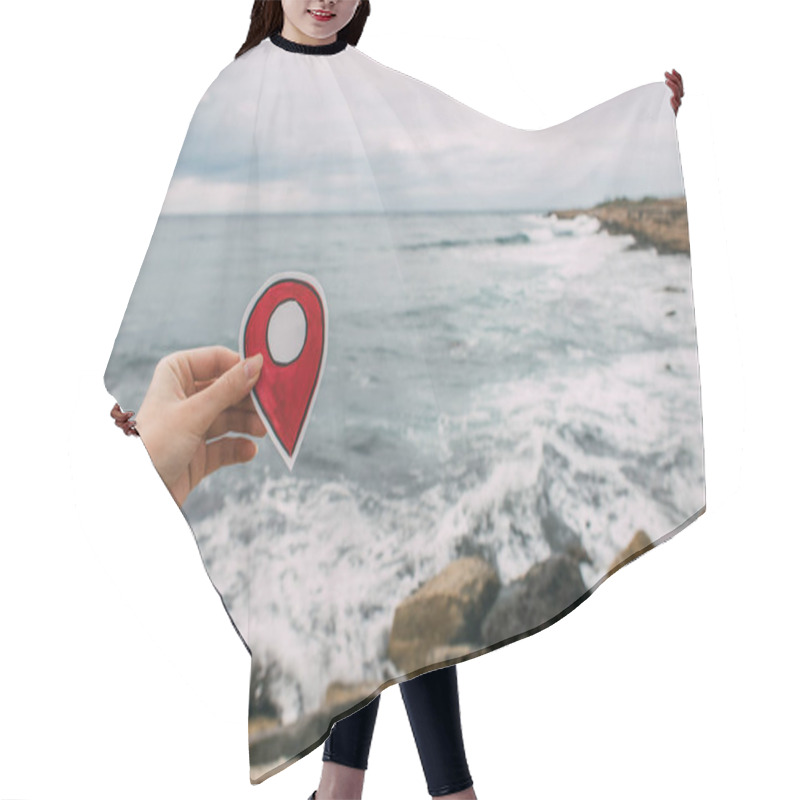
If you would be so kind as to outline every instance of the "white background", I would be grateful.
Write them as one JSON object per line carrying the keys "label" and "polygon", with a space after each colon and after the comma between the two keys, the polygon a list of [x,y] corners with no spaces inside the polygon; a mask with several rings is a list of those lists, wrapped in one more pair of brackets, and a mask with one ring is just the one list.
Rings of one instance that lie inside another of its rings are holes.
{"label": "white background", "polygon": [[[689,216],[705,422],[708,512],[673,540],[620,571],[565,620],[535,636],[458,666],[464,738],[479,798],[796,798],[798,633],[795,579],[797,550],[797,247],[789,232],[797,217],[796,96],[788,59],[794,43],[789,3],[587,2],[376,0],[360,49],[504,122],[527,128],[549,127],[677,67],[687,86],[678,124]],[[260,786],[250,786],[247,743],[249,659],[203,569],[191,532],[153,469],[142,444],[114,427],[102,375],[162,204],[191,115],[205,90],[245,40],[251,1],[143,0],[133,3],[41,1],[4,4],[2,12],[2,348],[2,508],[0,542],[0,796],[1,800],[126,798],[307,798],[320,778],[322,747]],[[426,798],[425,784],[398,687],[383,692],[363,798]]]}

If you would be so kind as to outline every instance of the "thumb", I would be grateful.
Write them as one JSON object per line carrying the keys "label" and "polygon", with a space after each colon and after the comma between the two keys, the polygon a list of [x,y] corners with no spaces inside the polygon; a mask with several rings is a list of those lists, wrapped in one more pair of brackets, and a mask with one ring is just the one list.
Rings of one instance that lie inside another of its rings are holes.
{"label": "thumb", "polygon": [[243,361],[239,362],[225,372],[210,385],[186,400],[192,429],[199,434],[205,433],[222,412],[244,399],[258,380],[263,362],[263,355],[259,353]]}

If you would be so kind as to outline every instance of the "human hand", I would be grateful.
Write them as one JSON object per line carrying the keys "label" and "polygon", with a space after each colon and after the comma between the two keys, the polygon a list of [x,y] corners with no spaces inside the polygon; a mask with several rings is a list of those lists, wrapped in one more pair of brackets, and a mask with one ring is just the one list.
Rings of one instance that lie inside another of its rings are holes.
{"label": "human hand", "polygon": [[673,96],[670,101],[676,117],[681,103],[681,99],[684,94],[682,75],[673,69],[672,72],[664,72],[667,79],[665,82],[673,91]]}
{"label": "human hand", "polygon": [[115,419],[115,424],[123,430],[126,435],[139,435],[135,427],[136,421],[131,418],[135,415],[133,411],[123,412],[118,402],[113,407],[110,415]]}
{"label": "human hand", "polygon": [[150,385],[135,420],[136,428],[159,474],[178,505],[182,506],[191,490],[205,477],[220,467],[250,461],[257,453],[257,445],[247,438],[223,436],[231,431],[263,437],[267,431],[256,411],[249,393],[257,381],[264,363],[261,353],[242,361],[237,353],[223,346],[211,346],[176,352],[161,359],[156,366]]}

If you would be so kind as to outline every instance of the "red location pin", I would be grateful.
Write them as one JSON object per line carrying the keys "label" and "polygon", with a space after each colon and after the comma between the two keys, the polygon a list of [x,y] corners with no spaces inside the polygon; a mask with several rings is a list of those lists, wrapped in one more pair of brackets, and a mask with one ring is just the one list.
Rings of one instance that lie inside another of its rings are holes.
{"label": "red location pin", "polygon": [[272,276],[251,299],[244,314],[240,329],[240,355],[244,359],[261,352],[264,360],[260,376],[251,393],[256,409],[264,423],[278,451],[291,471],[303,439],[323,373],[327,351],[328,315],[326,300],[321,285],[310,275],[298,272],[285,272]]}

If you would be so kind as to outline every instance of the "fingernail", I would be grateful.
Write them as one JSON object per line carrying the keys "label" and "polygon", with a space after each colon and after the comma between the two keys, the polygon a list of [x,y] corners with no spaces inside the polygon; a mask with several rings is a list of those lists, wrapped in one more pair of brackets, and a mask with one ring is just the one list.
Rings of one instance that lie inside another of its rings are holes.
{"label": "fingernail", "polygon": [[250,381],[257,375],[263,362],[263,357],[261,353],[259,353],[246,359],[244,368],[246,379]]}

